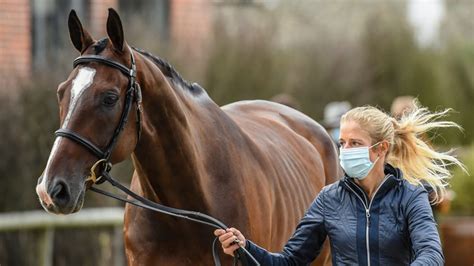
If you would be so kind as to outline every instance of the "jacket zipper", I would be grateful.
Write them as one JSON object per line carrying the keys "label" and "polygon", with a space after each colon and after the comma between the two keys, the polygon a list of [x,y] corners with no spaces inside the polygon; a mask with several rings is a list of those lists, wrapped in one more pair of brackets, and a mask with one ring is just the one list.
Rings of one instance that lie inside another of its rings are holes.
{"label": "jacket zipper", "polygon": [[[369,203],[369,206],[367,207],[366,203],[349,185],[348,187],[361,201],[365,209],[366,213],[366,242],[367,260],[368,266],[372,265],[371,264],[370,259],[370,247],[369,236],[370,216],[370,210],[373,200],[375,197],[377,193],[380,188],[388,178],[388,174],[377,188],[372,198]],[[365,192],[360,188],[356,185],[357,188],[362,191],[362,195],[364,195],[364,198],[367,199],[365,196]]]}

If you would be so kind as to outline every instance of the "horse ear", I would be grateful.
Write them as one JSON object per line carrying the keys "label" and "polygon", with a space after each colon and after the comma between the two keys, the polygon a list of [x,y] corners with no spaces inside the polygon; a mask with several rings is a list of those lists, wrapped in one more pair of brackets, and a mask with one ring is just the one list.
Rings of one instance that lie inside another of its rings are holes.
{"label": "horse ear", "polygon": [[85,51],[87,47],[88,47],[94,42],[92,38],[88,32],[84,29],[83,28],[81,23],[75,11],[76,10],[71,10],[69,14],[68,23],[69,32],[71,40],[75,48],[81,53]]}
{"label": "horse ear", "polygon": [[107,21],[107,32],[108,36],[111,41],[113,46],[117,51],[122,52],[123,52],[124,48],[124,36],[122,24],[120,18],[118,14],[113,8],[108,8],[109,13]]}

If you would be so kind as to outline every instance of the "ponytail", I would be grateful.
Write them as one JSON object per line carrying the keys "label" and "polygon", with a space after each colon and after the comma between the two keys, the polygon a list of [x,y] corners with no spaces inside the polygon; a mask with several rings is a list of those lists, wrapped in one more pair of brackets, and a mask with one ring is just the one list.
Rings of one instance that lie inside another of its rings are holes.
{"label": "ponytail", "polygon": [[454,122],[441,120],[452,110],[449,109],[439,112],[430,113],[428,109],[424,107],[420,107],[417,101],[414,101],[414,107],[412,111],[403,115],[398,122],[395,118],[391,119],[394,129],[394,134],[391,149],[387,157],[387,162],[401,169],[404,174],[405,179],[412,184],[429,185],[433,190],[433,194],[430,196],[432,203],[438,203],[444,198],[449,179],[453,176],[449,170],[450,166],[456,165],[466,171],[465,167],[457,158],[452,155],[452,150],[445,152],[438,152],[431,146],[427,137],[427,132],[434,129],[453,127],[463,130],[460,126]]}

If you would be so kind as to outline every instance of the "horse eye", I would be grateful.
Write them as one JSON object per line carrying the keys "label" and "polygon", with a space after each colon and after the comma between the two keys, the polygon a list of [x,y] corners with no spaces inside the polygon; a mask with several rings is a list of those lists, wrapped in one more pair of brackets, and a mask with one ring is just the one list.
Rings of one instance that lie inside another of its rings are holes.
{"label": "horse eye", "polygon": [[119,98],[118,95],[110,93],[108,93],[103,97],[103,101],[102,102],[104,106],[111,107],[115,105]]}

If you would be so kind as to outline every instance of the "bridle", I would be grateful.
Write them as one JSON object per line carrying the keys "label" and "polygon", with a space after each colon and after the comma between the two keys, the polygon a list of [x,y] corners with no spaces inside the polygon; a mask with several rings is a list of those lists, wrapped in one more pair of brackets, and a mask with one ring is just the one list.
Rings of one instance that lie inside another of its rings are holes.
{"label": "bridle", "polygon": [[[76,58],[73,62],[73,67],[90,62],[98,62],[119,70],[129,79],[128,86],[126,93],[124,105],[119,122],[109,142],[104,151],[103,151],[90,141],[77,133],[65,128],[61,128],[55,132],[56,137],[65,137],[70,139],[85,147],[100,159],[100,160],[95,163],[91,170],[94,170],[100,164],[104,164],[107,168],[111,168],[110,158],[119,136],[123,130],[128,120],[128,118],[133,102],[136,106],[136,114],[137,118],[136,122],[137,136],[137,144],[141,135],[141,116],[142,110],[141,106],[142,98],[141,89],[136,80],[136,65],[134,56],[132,51],[130,51],[131,57],[131,67],[130,69],[122,64],[101,56],[95,55],[87,55]],[[91,174],[88,179],[95,183],[100,183],[104,181],[96,177],[95,171],[91,171]]]}
{"label": "bridle", "polygon": [[[113,165],[110,161],[111,155],[119,137],[125,126],[133,103],[136,105],[136,113],[137,143],[139,142],[141,134],[142,96],[140,87],[136,79],[137,72],[135,60],[132,49],[130,50],[131,58],[131,68],[128,68],[122,64],[107,58],[97,55],[88,55],[80,56],[73,61],[73,67],[91,62],[98,62],[119,70],[129,79],[128,86],[126,93],[124,107],[121,114],[119,122],[109,142],[104,151],[87,139],[72,130],[61,128],[55,132],[56,137],[65,137],[85,147],[99,159],[90,169],[90,174],[85,181],[93,182],[89,189],[95,192],[139,207],[199,223],[208,225],[215,228],[227,230],[229,228],[218,219],[202,213],[174,208],[162,205],[147,199],[135,193],[110,176],[110,171]],[[260,265],[256,260],[244,247],[240,247],[236,252],[234,259],[234,266],[239,259],[243,265],[250,265],[249,261],[256,265]],[[106,181],[136,200],[131,200],[94,187],[93,184],[100,184]],[[215,265],[220,266],[221,264],[218,255],[217,238],[214,238],[212,252]],[[100,167],[99,174],[97,177],[97,168]]]}

